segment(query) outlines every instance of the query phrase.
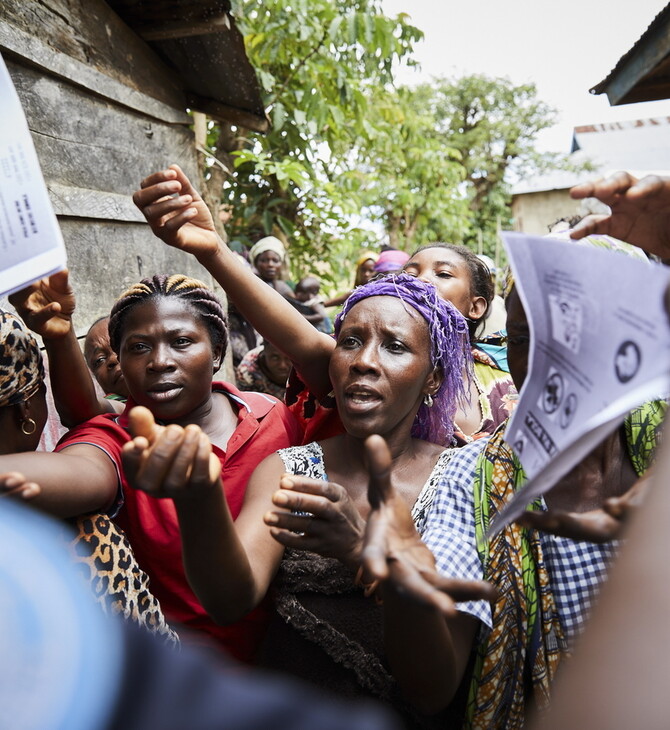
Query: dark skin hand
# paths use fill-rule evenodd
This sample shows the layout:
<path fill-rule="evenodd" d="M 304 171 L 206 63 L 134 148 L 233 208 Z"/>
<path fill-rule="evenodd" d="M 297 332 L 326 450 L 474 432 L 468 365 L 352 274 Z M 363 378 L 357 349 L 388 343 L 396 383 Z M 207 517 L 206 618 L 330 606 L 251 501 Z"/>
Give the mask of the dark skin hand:
<path fill-rule="evenodd" d="M 561 510 L 552 510 L 547 512 L 527 511 L 515 521 L 523 527 L 534 529 L 573 539 L 601 543 L 621 538 L 624 530 L 632 516 L 643 502 L 648 490 L 650 472 L 646 473 L 624 495 L 609 498 L 603 503 L 602 508 L 580 513 Z"/>
<path fill-rule="evenodd" d="M 164 427 L 155 423 L 153 416 L 147 408 L 139 406 L 132 409 L 129 414 L 129 427 L 134 439 L 123 446 L 122 459 L 126 478 L 133 487 L 159 498 L 187 499 L 195 498 L 219 485 L 221 469 L 219 460 L 213 455 L 209 439 L 196 424 L 189 424 L 184 428 L 175 424 Z"/>
<path fill-rule="evenodd" d="M 279 490 L 272 497 L 273 504 L 283 510 L 266 512 L 264 522 L 271 527 L 271 534 L 278 542 L 287 547 L 314 552 L 327 557 L 333 557 L 354 568 L 359 565 L 365 527 L 364 519 L 344 488 L 339 484 L 288 474 L 281 477 Z M 290 512 L 306 512 L 306 515 L 297 515 Z"/>
<path fill-rule="evenodd" d="M 11 295 L 9 300 L 28 327 L 39 334 L 45 339 L 63 337 L 69 333 L 72 327 L 71 317 L 75 309 L 75 299 L 73 291 L 69 283 L 68 270 L 63 270 L 30 285 L 24 289 Z"/>
<path fill-rule="evenodd" d="M 653 175 L 647 176 L 639 180 L 626 172 L 618 172 L 606 178 L 573 187 L 570 192 L 571 197 L 575 199 L 595 197 L 611 208 L 611 215 L 591 215 L 582 220 L 571 232 L 571 238 L 578 239 L 591 234 L 606 234 L 640 247 L 646 251 L 664 258 L 670 258 L 670 178 Z"/>
<path fill-rule="evenodd" d="M 434 556 L 417 533 L 408 505 L 393 489 L 391 475 L 391 455 L 383 438 L 373 434 L 365 442 L 370 474 L 368 497 L 371 509 L 368 519 L 362 558 L 365 581 L 390 582 L 398 592 L 411 597 L 419 604 L 436 608 L 446 616 L 456 616 L 455 602 L 466 600 L 495 600 L 495 588 L 483 581 L 469 581 L 445 578 L 436 571 Z"/>
<path fill-rule="evenodd" d="M 27 481 L 23 474 L 16 472 L 8 472 L 0 475 L 0 498 L 5 497 L 19 498 L 25 500 L 29 500 L 39 495 L 41 490 L 38 484 L 34 482 Z"/>

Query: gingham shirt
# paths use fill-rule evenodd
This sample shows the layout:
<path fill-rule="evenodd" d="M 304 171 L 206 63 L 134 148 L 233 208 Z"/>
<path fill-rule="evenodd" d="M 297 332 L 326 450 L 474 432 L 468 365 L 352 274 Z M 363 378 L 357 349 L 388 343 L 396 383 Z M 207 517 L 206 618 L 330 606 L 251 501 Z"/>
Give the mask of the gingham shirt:
<path fill-rule="evenodd" d="M 473 487 L 478 457 L 488 442 L 488 438 L 482 438 L 460 448 L 447 465 L 429 515 L 423 539 L 435 555 L 439 572 L 447 576 L 478 580 L 483 579 L 483 569 L 476 550 L 473 496 Z M 606 579 L 608 567 L 617 550 L 618 542 L 600 544 L 573 540 L 540 532 L 542 549 L 559 618 L 567 640 L 572 641 L 579 632 L 588 614 L 600 584 Z M 491 627 L 491 611 L 488 602 L 478 601 L 459 603 L 458 608 L 477 617 L 487 626 Z"/>

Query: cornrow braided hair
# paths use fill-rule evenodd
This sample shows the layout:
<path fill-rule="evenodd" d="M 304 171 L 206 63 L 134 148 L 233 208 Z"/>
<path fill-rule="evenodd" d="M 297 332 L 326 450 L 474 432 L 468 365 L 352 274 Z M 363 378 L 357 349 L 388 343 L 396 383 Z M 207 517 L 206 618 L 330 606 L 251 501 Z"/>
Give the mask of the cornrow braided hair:
<path fill-rule="evenodd" d="M 490 306 L 495 294 L 494 288 L 488 267 L 478 257 L 475 253 L 465 246 L 458 244 L 439 242 L 435 242 L 418 247 L 412 254 L 409 261 L 417 254 L 422 251 L 434 248 L 441 248 L 449 250 L 460 256 L 467 267 L 470 275 L 470 289 L 472 295 L 482 297 L 486 300 L 487 306 L 483 315 L 477 320 L 467 318 L 471 340 L 475 342 L 477 329 L 484 323 L 489 314 Z"/>
<path fill-rule="evenodd" d="M 154 297 L 178 297 L 194 309 L 201 318 L 209 331 L 213 347 L 220 346 L 225 354 L 228 341 L 227 318 L 220 301 L 216 296 L 202 281 L 179 274 L 169 276 L 165 275 L 155 275 L 150 278 L 145 278 L 128 289 L 116 300 L 111 312 L 108 327 L 111 347 L 118 355 L 126 318 L 131 310 L 137 305 L 145 302 Z"/>
<path fill-rule="evenodd" d="M 469 341 L 468 325 L 465 317 L 450 303 L 442 299 L 433 285 L 406 274 L 400 273 L 378 277 L 364 285 L 356 288 L 344 304 L 342 310 L 335 320 L 335 335 L 339 335 L 342 324 L 352 307 L 361 300 L 374 296 L 394 296 L 414 308 L 428 322 L 430 341 L 430 359 L 432 366 L 443 374 L 443 380 L 437 392 L 433 396 L 434 405 L 430 408 L 422 402 L 415 418 L 412 429 L 412 436 L 434 443 L 449 446 L 452 442 L 455 414 L 459 400 L 467 399 L 472 371 L 472 360 Z"/>

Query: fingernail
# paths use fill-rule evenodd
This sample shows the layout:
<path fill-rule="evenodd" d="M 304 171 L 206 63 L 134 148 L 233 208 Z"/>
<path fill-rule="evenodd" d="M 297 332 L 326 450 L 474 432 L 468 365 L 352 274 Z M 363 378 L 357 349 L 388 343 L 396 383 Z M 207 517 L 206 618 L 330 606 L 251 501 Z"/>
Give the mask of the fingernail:
<path fill-rule="evenodd" d="M 274 525 L 278 524 L 278 516 L 271 512 L 269 512 L 264 515 L 264 522 L 269 525 Z"/>
<path fill-rule="evenodd" d="M 275 504 L 283 506 L 288 504 L 288 498 L 285 494 L 278 490 L 273 496 L 273 501 Z"/>

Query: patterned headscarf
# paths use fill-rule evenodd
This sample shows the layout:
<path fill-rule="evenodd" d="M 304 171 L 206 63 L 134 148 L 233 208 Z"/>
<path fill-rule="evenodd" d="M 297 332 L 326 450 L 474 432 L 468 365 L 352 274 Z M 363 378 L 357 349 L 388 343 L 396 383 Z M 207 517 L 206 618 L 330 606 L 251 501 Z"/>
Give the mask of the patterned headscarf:
<path fill-rule="evenodd" d="M 0 407 L 14 405 L 26 401 L 34 395 L 42 384 L 44 379 L 44 369 L 41 355 L 36 340 L 17 316 L 4 310 L 0 310 Z"/>
<path fill-rule="evenodd" d="M 431 344 L 430 359 L 433 367 L 441 369 L 443 380 L 438 390 L 433 396 L 434 403 L 431 408 L 422 402 L 413 425 L 412 436 L 435 443 L 446 444 L 451 442 L 454 418 L 458 401 L 466 396 L 465 386 L 471 376 L 472 368 L 467 321 L 452 304 L 441 299 L 434 286 L 406 274 L 390 274 L 356 288 L 344 304 L 335 321 L 335 335 L 339 335 L 342 324 L 352 307 L 361 300 L 374 296 L 392 296 L 400 299 L 418 311 L 428 324 Z"/>
<path fill-rule="evenodd" d="M 285 256 L 285 251 L 284 246 L 280 240 L 274 236 L 268 236 L 261 239 L 253 245 L 249 251 L 249 258 L 252 263 L 255 263 L 256 258 L 267 251 L 271 251 L 277 254 L 283 263 Z"/>

